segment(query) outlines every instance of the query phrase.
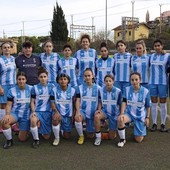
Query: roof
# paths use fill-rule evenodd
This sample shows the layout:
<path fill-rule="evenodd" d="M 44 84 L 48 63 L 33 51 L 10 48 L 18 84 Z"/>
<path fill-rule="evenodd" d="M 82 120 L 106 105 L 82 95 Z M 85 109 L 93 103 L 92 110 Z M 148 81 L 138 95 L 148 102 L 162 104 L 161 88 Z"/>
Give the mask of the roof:
<path fill-rule="evenodd" d="M 144 25 L 145 26 L 149 29 L 150 29 L 149 25 L 145 24 L 147 23 L 142 22 L 142 23 L 131 25 L 126 25 L 126 28 L 129 29 L 136 28 L 140 25 Z M 115 30 L 122 30 L 122 25 L 120 25 L 116 27 L 111 30 L 117 31 Z"/>

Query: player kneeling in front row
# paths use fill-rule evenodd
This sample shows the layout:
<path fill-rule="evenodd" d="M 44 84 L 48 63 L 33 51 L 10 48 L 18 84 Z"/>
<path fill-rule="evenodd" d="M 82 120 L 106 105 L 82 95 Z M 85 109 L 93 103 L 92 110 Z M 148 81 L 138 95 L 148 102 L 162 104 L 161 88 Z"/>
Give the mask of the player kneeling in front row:
<path fill-rule="evenodd" d="M 19 123 L 19 130 L 20 128 L 19 134 L 18 136 L 19 140 L 23 142 L 27 140 L 30 127 L 29 119 L 30 113 L 30 107 L 31 89 L 32 87 L 26 84 L 27 78 L 24 72 L 18 72 L 17 77 L 17 84 L 8 91 L 7 99 L 6 114 L 3 118 L 2 121 L 2 128 L 3 133 L 7 140 L 2 148 L 7 149 L 13 145 L 11 126 L 11 125 L 17 122 Z"/>
<path fill-rule="evenodd" d="M 148 90 L 142 86 L 140 86 L 141 77 L 140 73 L 135 72 L 130 75 L 131 86 L 127 87 L 126 88 L 124 93 L 123 94 L 123 102 L 122 102 L 120 115 L 118 119 L 118 133 L 120 137 L 120 142 L 118 143 L 118 147 L 123 147 L 126 142 L 125 137 L 125 123 L 132 122 L 134 122 L 134 133 L 135 139 L 138 143 L 142 142 L 143 139 L 146 134 L 146 128 L 149 124 L 150 108 L 150 95 Z M 126 108 L 126 113 L 125 111 Z"/>
<path fill-rule="evenodd" d="M 48 73 L 45 68 L 41 67 L 40 67 L 38 71 L 38 78 L 40 82 L 39 84 L 33 86 L 32 90 L 31 91 L 31 107 L 32 113 L 30 116 L 30 121 L 31 125 L 30 130 L 32 134 L 34 140 L 32 146 L 35 149 L 39 147 L 39 133 L 42 134 L 42 135 L 44 139 L 48 139 L 50 138 L 51 128 L 52 116 L 52 112 L 50 100 L 50 96 L 52 89 L 54 86 L 53 84 L 49 83 L 48 82 Z"/>
<path fill-rule="evenodd" d="M 94 83 L 93 82 L 94 75 L 93 74 L 92 69 L 88 68 L 86 68 L 84 72 L 84 80 L 85 82 L 77 88 L 76 99 L 76 109 L 75 122 L 75 126 L 79 136 L 78 142 L 76 142 L 80 145 L 84 143 L 83 125 L 82 124 L 83 121 L 86 121 L 86 127 L 87 137 L 89 138 L 93 138 L 94 134 L 94 113 L 98 110 L 99 104 L 99 91 L 100 87 Z"/>
<path fill-rule="evenodd" d="M 73 88 L 69 85 L 70 81 L 70 78 L 67 74 L 63 73 L 62 73 L 57 76 L 57 82 L 58 84 L 53 88 L 52 93 L 50 97 L 52 109 L 54 112 L 52 119 L 52 127 L 55 138 L 53 145 L 56 146 L 59 144 L 60 138 L 60 125 L 61 127 L 61 132 L 63 137 L 67 139 L 70 138 L 72 129 L 72 121 L 73 107 L 73 103 L 75 95 L 75 89 Z"/>
<path fill-rule="evenodd" d="M 114 76 L 112 75 L 106 75 L 104 79 L 105 85 L 104 87 L 100 89 L 100 93 L 102 106 L 101 107 L 102 109 L 95 112 L 94 122 L 96 134 L 96 138 L 94 144 L 95 145 L 97 146 L 101 144 L 101 133 L 100 128 L 101 128 L 100 124 L 101 120 L 109 119 L 109 127 L 108 125 L 109 130 L 109 139 L 113 139 L 116 137 L 117 133 L 117 120 L 120 112 L 120 108 L 122 97 L 120 89 L 117 88 L 113 86 L 114 82 Z"/>

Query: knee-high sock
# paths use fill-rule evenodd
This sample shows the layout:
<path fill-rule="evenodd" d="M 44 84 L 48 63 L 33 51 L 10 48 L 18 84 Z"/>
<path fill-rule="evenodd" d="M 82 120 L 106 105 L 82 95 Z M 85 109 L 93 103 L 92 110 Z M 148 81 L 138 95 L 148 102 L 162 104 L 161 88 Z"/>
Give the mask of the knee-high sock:
<path fill-rule="evenodd" d="M 35 127 L 30 127 L 30 130 L 32 134 L 34 140 L 39 140 L 38 131 L 38 127 L 37 126 Z"/>
<path fill-rule="evenodd" d="M 157 124 L 157 122 L 158 110 L 157 109 L 158 103 L 152 103 L 151 108 L 151 112 L 152 120 L 153 124 Z"/>
<path fill-rule="evenodd" d="M 160 112 L 161 118 L 161 124 L 164 124 L 165 125 L 167 114 L 167 104 L 165 103 L 160 103 L 160 107 L 161 113 Z"/>
<path fill-rule="evenodd" d="M 59 124 L 56 126 L 52 125 L 53 132 L 55 137 L 55 139 L 59 139 L 60 137 L 59 138 L 60 128 L 60 124 Z"/>
<path fill-rule="evenodd" d="M 125 126 L 124 128 L 120 128 L 122 129 L 118 128 L 118 132 L 120 139 L 125 139 Z"/>
<path fill-rule="evenodd" d="M 83 134 L 83 127 L 82 122 L 76 122 L 75 120 L 75 126 L 79 136 L 82 136 Z"/>
<path fill-rule="evenodd" d="M 2 130 L 4 135 L 5 136 L 7 140 L 11 140 L 12 138 L 12 132 L 11 127 L 5 130 Z"/>

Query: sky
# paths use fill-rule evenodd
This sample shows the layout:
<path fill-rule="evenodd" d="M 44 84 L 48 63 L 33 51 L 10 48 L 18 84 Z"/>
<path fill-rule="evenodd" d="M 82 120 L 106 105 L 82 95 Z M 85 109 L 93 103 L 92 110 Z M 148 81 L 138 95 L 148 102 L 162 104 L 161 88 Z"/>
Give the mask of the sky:
<path fill-rule="evenodd" d="M 95 32 L 103 31 L 105 30 L 106 18 L 106 1 L 107 3 L 107 29 L 109 31 L 118 26 L 121 25 L 121 21 L 122 17 L 132 17 L 132 2 L 134 2 L 134 17 L 138 17 L 140 22 L 144 22 L 145 20 L 147 9 L 150 15 L 150 20 L 154 20 L 155 18 L 160 16 L 160 8 L 162 12 L 170 10 L 170 0 L 115 0 L 57 0 L 58 3 L 62 8 L 65 15 L 65 18 L 68 25 L 68 30 L 70 30 L 70 25 L 73 18 L 73 25 L 83 25 L 92 26 L 92 20 L 95 27 Z M 53 9 L 56 4 L 56 0 L 5 0 L 0 0 L 0 36 L 2 39 L 5 35 L 6 37 L 17 36 L 21 36 L 24 29 L 24 35 L 29 36 L 45 36 L 50 34 L 51 26 L 51 21 L 53 17 Z M 79 34 L 78 32 L 74 32 L 76 39 Z M 161 3 L 161 8 L 159 7 Z"/>

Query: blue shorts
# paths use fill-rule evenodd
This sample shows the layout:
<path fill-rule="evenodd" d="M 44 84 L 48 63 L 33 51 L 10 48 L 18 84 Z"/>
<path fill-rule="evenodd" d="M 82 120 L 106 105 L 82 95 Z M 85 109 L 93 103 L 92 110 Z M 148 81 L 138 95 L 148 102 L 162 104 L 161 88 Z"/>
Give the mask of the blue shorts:
<path fill-rule="evenodd" d="M 130 120 L 130 122 L 134 122 L 134 136 L 146 136 L 146 127 L 145 122 L 144 122 L 141 120 L 137 120 L 129 114 L 127 113 L 125 113 L 126 117 L 127 115 Z"/>
<path fill-rule="evenodd" d="M 65 132 L 71 132 L 72 130 L 72 117 L 66 117 L 62 116 L 61 125 L 61 130 L 63 130 Z"/>
<path fill-rule="evenodd" d="M 50 134 L 51 133 L 52 123 L 52 113 L 50 112 L 36 112 L 37 116 L 40 121 L 39 133 L 42 134 Z"/>
<path fill-rule="evenodd" d="M 150 95 L 151 97 L 155 97 L 166 98 L 168 95 L 168 86 L 166 85 L 155 85 L 151 84 L 149 85 Z"/>
<path fill-rule="evenodd" d="M 12 114 L 14 113 L 10 114 L 13 116 L 16 122 L 18 122 L 19 126 L 19 130 L 24 131 L 29 131 L 30 129 L 30 120 L 26 119 L 28 118 L 22 117 L 23 118 L 17 116 L 19 115 L 16 114 Z"/>
<path fill-rule="evenodd" d="M 109 122 L 108 126 L 109 130 L 115 130 L 113 131 L 117 130 L 117 119 L 118 117 L 117 116 L 109 115 L 106 113 L 105 113 L 102 111 L 105 117 L 105 119 L 108 119 L 109 121 Z"/>
<path fill-rule="evenodd" d="M 84 112 L 81 112 L 81 114 L 83 118 L 86 122 L 86 131 L 87 133 L 91 133 L 95 132 L 94 123 L 94 118 L 86 118 L 86 116 Z"/>
<path fill-rule="evenodd" d="M 114 84 L 114 86 L 120 89 L 122 93 L 124 92 L 126 87 L 131 85 L 130 84 L 129 82 L 125 82 L 115 81 Z"/>
<path fill-rule="evenodd" d="M 2 95 L 4 96 L 0 95 L 0 103 L 4 103 L 3 104 L 7 103 L 7 96 L 9 89 L 15 86 L 16 85 L 2 85 L 2 87 L 4 90 L 4 95 Z"/>

